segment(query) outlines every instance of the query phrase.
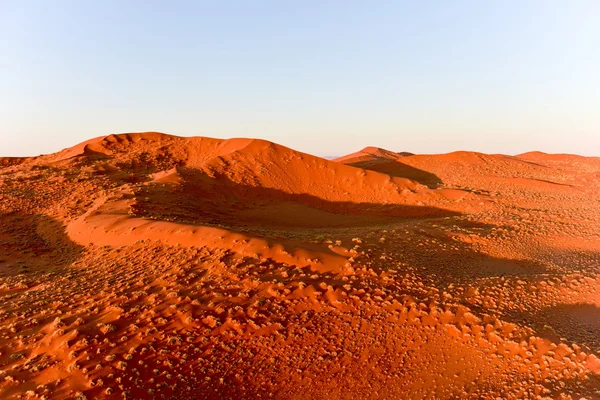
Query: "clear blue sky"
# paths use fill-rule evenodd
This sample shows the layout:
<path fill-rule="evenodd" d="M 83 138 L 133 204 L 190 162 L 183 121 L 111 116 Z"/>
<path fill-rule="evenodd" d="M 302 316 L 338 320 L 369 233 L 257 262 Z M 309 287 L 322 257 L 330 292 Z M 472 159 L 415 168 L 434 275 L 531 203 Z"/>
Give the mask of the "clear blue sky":
<path fill-rule="evenodd" d="M 260 137 L 318 155 L 342 155 L 370 145 L 401 151 L 424 153 L 447 152 L 460 149 L 513 154 L 531 150 L 600 155 L 600 0 L 408 1 L 265 1 L 39 0 L 0 0 L 0 156 L 48 154 L 95 136 L 121 132 L 156 130 L 179 135 L 226 137 Z"/>

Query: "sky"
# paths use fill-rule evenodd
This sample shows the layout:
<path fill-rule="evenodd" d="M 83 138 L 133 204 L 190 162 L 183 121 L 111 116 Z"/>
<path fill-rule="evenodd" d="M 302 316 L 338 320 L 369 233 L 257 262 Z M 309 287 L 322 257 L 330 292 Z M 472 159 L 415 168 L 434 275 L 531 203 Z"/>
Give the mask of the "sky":
<path fill-rule="evenodd" d="M 182 136 L 257 137 L 320 156 L 340 156 L 368 146 L 419 153 L 441 153 L 460 150 L 515 154 L 533 150 L 600 156 L 600 0 L 411 1 L 361 1 L 343 0 L 268 1 L 42 0 L 0 0 L 0 156 L 29 156 L 55 152 L 93 137 L 123 132 L 158 131 Z"/>

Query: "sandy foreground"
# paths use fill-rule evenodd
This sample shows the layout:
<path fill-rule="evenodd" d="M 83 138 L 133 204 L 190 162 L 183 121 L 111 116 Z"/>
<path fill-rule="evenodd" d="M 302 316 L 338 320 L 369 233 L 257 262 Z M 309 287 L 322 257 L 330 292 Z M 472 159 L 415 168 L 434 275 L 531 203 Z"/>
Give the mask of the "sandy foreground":
<path fill-rule="evenodd" d="M 370 147 L 331 162 L 259 139 L 185 138 L 152 132 L 114 135 L 93 139 L 55 154 L 29 158 L 0 158 L 0 399 L 423 399 L 582 399 L 600 399 L 600 158 L 534 153 L 511 156 L 461 152 L 438 155 L 415 155 Z"/>

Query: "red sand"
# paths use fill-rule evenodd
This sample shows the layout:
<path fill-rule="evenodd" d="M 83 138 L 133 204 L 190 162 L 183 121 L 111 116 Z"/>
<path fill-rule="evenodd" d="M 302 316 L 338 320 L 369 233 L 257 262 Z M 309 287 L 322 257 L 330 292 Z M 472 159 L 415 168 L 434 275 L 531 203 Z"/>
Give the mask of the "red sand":
<path fill-rule="evenodd" d="M 132 133 L 96 138 L 52 155 L 0 160 L 0 398 L 148 398 L 201 399 L 278 398 L 283 399 L 354 398 L 600 398 L 600 275 L 600 159 L 530 152 L 516 157 L 465 152 L 436 155 L 414 155 L 370 147 L 332 162 L 259 139 L 182 138 L 158 133 Z"/>

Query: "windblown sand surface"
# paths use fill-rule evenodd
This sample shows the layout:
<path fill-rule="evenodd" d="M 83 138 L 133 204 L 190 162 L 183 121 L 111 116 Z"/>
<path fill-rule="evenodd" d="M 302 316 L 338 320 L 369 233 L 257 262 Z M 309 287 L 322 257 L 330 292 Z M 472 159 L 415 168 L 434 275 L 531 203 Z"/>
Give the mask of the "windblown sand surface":
<path fill-rule="evenodd" d="M 0 159 L 0 398 L 63 399 L 223 399 L 359 399 L 600 398 L 600 158 L 529 153 L 514 157 L 464 152 L 436 155 L 416 155 L 372 148 L 330 161 L 265 141 L 249 139 L 182 138 L 158 133 L 107 135 L 45 157 Z"/>

